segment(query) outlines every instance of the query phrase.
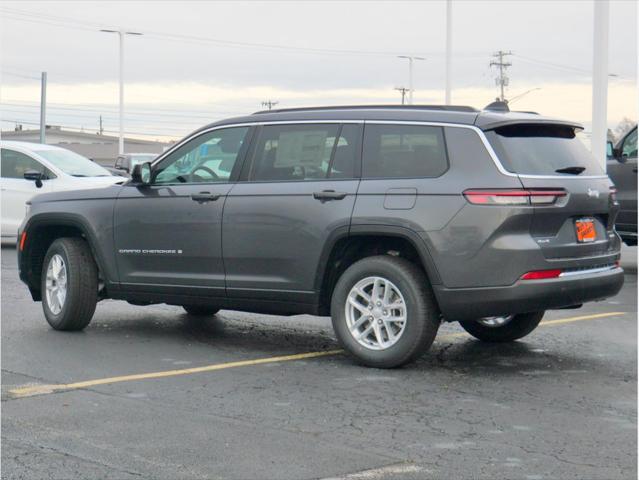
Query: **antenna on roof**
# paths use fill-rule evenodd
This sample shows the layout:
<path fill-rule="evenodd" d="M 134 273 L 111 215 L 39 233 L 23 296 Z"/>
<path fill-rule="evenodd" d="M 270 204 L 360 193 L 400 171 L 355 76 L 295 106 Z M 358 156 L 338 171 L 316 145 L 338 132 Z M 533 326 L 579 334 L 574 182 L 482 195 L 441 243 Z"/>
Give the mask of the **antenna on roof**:
<path fill-rule="evenodd" d="M 498 112 L 510 112 L 509 106 L 507 101 L 501 101 L 498 97 L 495 101 L 489 104 L 485 107 L 484 106 L 484 110 Z"/>

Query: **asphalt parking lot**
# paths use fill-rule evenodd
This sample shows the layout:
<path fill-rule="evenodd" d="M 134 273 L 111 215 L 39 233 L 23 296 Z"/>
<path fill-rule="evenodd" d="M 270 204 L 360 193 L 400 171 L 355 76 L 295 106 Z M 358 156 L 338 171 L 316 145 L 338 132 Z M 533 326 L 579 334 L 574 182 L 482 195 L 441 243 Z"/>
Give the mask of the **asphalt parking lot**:
<path fill-rule="evenodd" d="M 223 311 L 215 318 L 203 321 L 188 317 L 180 308 L 165 306 L 135 307 L 119 301 L 100 302 L 92 324 L 82 333 L 57 333 L 46 325 L 39 303 L 33 303 L 18 279 L 14 249 L 2 249 L 2 478 L 162 478 L 296 479 L 329 478 L 375 479 L 390 478 L 628 479 L 637 477 L 637 248 L 624 248 L 622 263 L 627 272 L 625 287 L 617 297 L 579 309 L 548 312 L 541 327 L 524 340 L 508 345 L 489 345 L 475 341 L 455 325 L 444 325 L 430 353 L 417 363 L 395 371 L 361 368 L 339 352 L 328 319 L 305 316 L 279 317 Z"/>

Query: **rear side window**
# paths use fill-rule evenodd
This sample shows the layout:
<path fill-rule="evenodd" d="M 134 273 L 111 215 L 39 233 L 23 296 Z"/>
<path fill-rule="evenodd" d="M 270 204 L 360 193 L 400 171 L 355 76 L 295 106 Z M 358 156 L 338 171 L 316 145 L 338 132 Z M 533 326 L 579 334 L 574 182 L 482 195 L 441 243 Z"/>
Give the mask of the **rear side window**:
<path fill-rule="evenodd" d="M 365 127 L 363 155 L 362 178 L 406 178 L 437 177 L 443 174 L 448 168 L 448 164 L 443 129 L 439 127 L 412 125 L 381 125 L 370 124 Z"/>
<path fill-rule="evenodd" d="M 511 172 L 519 174 L 536 175 L 604 175 L 602 167 L 578 137 L 574 127 L 561 125 L 521 124 L 501 127 L 485 133 L 488 139 L 504 167 Z"/>
<path fill-rule="evenodd" d="M 256 146 L 250 179 L 257 181 L 309 181 L 330 178 L 354 178 L 358 139 L 358 127 L 354 125 L 322 124 L 290 124 L 266 126 L 262 128 Z"/>

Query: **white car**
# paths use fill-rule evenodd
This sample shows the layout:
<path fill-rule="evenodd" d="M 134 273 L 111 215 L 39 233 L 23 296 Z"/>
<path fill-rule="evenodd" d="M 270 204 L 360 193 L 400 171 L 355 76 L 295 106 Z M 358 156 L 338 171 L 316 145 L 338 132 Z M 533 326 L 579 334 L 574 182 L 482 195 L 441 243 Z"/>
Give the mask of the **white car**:
<path fill-rule="evenodd" d="M 122 177 L 114 176 L 101 166 L 78 154 L 56 146 L 24 142 L 5 141 L 0 143 L 1 159 L 0 177 L 1 199 L 1 231 L 2 243 L 15 243 L 18 229 L 26 213 L 25 203 L 37 194 L 65 190 L 99 188 L 126 181 Z"/>

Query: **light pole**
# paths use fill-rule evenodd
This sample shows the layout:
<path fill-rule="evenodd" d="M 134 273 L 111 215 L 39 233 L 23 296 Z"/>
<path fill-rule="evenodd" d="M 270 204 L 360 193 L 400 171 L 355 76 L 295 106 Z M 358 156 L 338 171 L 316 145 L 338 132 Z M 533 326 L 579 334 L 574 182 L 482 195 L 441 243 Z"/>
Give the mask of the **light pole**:
<path fill-rule="evenodd" d="M 606 166 L 607 119 L 608 62 L 609 34 L 609 0 L 594 1 L 593 53 L 592 82 L 592 125 L 591 148 L 592 153 L 601 164 L 605 172 Z"/>
<path fill-rule="evenodd" d="M 119 144 L 118 151 L 121 156 L 124 152 L 124 35 L 134 35 L 141 36 L 143 33 L 135 32 L 131 32 L 120 30 L 101 29 L 100 32 L 111 33 L 117 33 L 119 37 Z"/>
<path fill-rule="evenodd" d="M 451 102 L 452 71 L 452 0 L 446 0 L 446 41 L 445 64 L 445 104 L 450 106 Z"/>
<path fill-rule="evenodd" d="M 411 106 L 413 103 L 413 94 L 414 90 L 413 85 L 413 60 L 426 60 L 422 57 L 402 55 L 397 58 L 408 59 L 409 63 L 409 92 L 408 90 L 409 96 L 409 100 L 408 102 Z"/>

